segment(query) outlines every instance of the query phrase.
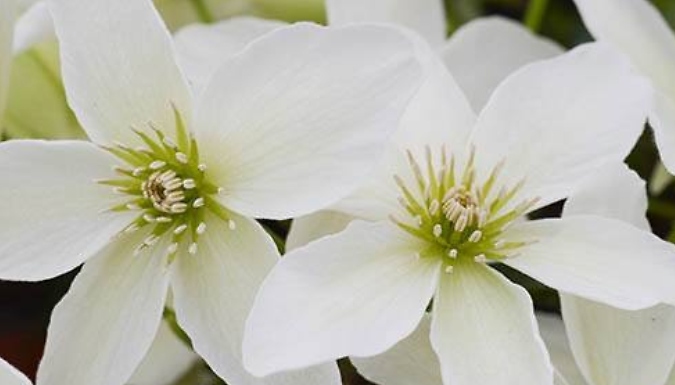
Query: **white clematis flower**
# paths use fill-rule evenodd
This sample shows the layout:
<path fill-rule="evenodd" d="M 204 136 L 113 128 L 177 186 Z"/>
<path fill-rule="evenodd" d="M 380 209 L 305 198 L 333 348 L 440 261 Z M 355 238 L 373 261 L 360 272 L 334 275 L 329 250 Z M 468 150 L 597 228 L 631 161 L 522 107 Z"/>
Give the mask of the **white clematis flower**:
<path fill-rule="evenodd" d="M 574 357 L 588 384 L 595 385 L 664 384 L 675 362 L 675 310 L 672 306 L 662 305 L 639 311 L 624 311 L 566 293 L 561 293 L 562 312 Z M 583 187 L 567 200 L 563 216 L 591 214 L 623 220 L 649 232 L 649 225 L 646 218 L 647 200 L 644 181 L 623 165 L 617 165 L 603 170 L 585 183 Z M 645 254 L 638 254 L 637 258 L 643 258 Z"/>
<path fill-rule="evenodd" d="M 651 80 L 653 91 L 649 121 L 654 130 L 657 144 L 664 164 L 671 173 L 675 173 L 675 69 L 675 35 L 657 9 L 648 0 L 575 0 L 584 22 L 595 39 L 612 45 L 629 57 L 636 68 Z"/>
<path fill-rule="evenodd" d="M 670 306 L 662 305 L 639 311 L 624 311 L 574 296 L 562 293 L 563 312 L 568 332 L 559 317 L 537 314 L 540 331 L 558 375 L 556 384 L 592 385 L 664 384 L 675 359 L 675 310 Z M 641 228 L 648 229 L 645 214 L 647 203 L 644 183 L 637 175 L 621 164 L 614 164 L 603 168 L 597 173 L 590 176 L 566 201 L 564 215 L 598 215 L 627 221 Z M 383 354 L 370 358 L 353 358 L 352 362 L 367 379 L 383 385 L 394 385 L 414 383 L 442 384 L 440 369 L 429 340 L 429 317 L 425 317 L 414 332 Z"/>
<path fill-rule="evenodd" d="M 420 67 L 414 58 L 414 45 L 397 30 L 377 26 L 331 29 L 305 24 L 289 27 L 259 39 L 219 68 L 200 97 L 193 100 L 177 65 L 170 36 L 150 1 L 112 2 L 105 0 L 54 0 L 50 5 L 61 47 L 63 76 L 70 104 L 92 141 L 11 141 L 0 144 L 0 172 L 9 186 L 1 194 L 4 229 L 0 234 L 0 278 L 31 281 L 53 277 L 88 261 L 53 314 L 44 356 L 38 375 L 38 385 L 123 384 L 131 375 L 153 340 L 160 322 L 167 292 L 171 287 L 178 321 L 191 338 L 195 349 L 222 378 L 233 384 L 339 383 L 339 375 L 335 364 L 261 379 L 250 376 L 241 365 L 241 344 L 245 319 L 259 284 L 278 259 L 277 248 L 254 218 L 285 218 L 314 211 L 334 202 L 355 189 L 371 171 L 403 109 L 421 81 Z"/>
<path fill-rule="evenodd" d="M 505 263 L 559 290 L 629 309 L 645 308 L 663 302 L 675 303 L 675 264 L 673 247 L 650 234 L 616 220 L 581 216 L 572 218 L 525 221 L 526 213 L 565 197 L 578 186 L 583 176 L 606 164 L 623 160 L 637 139 L 645 116 L 648 90 L 643 80 L 632 73 L 629 64 L 606 45 L 585 45 L 557 58 L 529 65 L 502 82 L 476 119 L 456 87 L 435 103 L 446 108 L 436 116 L 427 116 L 398 136 L 378 174 L 357 193 L 332 208 L 372 222 L 355 221 L 341 233 L 315 241 L 288 254 L 265 280 L 248 321 L 244 344 L 245 365 L 255 374 L 262 375 L 323 362 L 347 355 L 361 357 L 381 354 L 414 330 L 433 298 L 431 340 L 440 361 L 445 384 L 479 384 L 551 383 L 554 375 L 536 327 L 528 294 L 489 267 L 492 262 Z M 637 252 L 645 256 L 639 265 L 632 262 Z M 421 126 L 435 118 L 435 130 Z M 277 319 L 272 314 L 291 314 L 289 318 Z"/>
<path fill-rule="evenodd" d="M 22 373 L 13 367 L 7 362 L 0 358 L 0 383 L 4 385 L 32 385 L 30 380 Z"/>

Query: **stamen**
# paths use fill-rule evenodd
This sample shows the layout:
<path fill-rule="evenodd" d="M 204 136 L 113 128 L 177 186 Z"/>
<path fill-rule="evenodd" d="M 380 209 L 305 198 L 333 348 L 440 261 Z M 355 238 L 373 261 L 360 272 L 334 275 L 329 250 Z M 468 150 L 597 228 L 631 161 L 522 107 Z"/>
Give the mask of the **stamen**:
<path fill-rule="evenodd" d="M 434 236 L 438 238 L 439 237 L 442 235 L 443 230 L 441 225 L 439 224 L 435 224 L 433 228 L 433 232 Z"/>

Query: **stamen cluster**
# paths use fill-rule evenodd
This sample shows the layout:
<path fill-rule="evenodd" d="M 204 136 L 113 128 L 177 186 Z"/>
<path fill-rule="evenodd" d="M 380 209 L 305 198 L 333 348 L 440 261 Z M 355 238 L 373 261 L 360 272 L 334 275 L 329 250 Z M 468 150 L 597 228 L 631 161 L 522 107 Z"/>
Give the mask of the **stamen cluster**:
<path fill-rule="evenodd" d="M 133 129 L 145 146 L 133 148 L 121 143 L 103 147 L 127 165 L 114 168 L 119 178 L 96 181 L 102 184 L 113 186 L 116 192 L 129 197 L 128 201 L 112 208 L 111 211 L 138 211 L 138 217 L 122 231 L 127 234 L 152 225 L 151 233 L 137 248 L 137 252 L 158 242 L 163 235 L 170 234 L 171 240 L 167 253 L 173 256 L 183 244 L 190 254 L 196 254 L 198 249 L 198 238 L 206 231 L 205 210 L 210 211 L 228 222 L 230 229 L 234 230 L 235 222 L 231 220 L 228 211 L 211 196 L 218 193 L 222 190 L 208 181 L 205 165 L 199 162 L 199 154 L 196 140 L 186 128 L 180 115 L 175 112 L 176 135 L 174 140 L 165 135 L 162 131 L 149 124 L 154 136 L 149 135 L 140 130 Z"/>
<path fill-rule="evenodd" d="M 475 150 L 472 149 L 468 160 L 459 173 L 454 155 L 448 156 L 443 147 L 440 156 L 440 168 L 435 165 L 431 149 L 427 146 L 425 155 L 426 171 L 409 151 L 407 154 L 416 187 L 410 187 L 398 174 L 394 177 L 401 193 L 399 202 L 410 216 L 406 221 L 395 217 L 391 218 L 398 226 L 407 232 L 428 241 L 433 245 L 431 255 L 443 255 L 446 271 L 451 273 L 456 261 L 469 259 L 478 262 L 498 261 L 514 256 L 516 250 L 527 243 L 503 240 L 502 232 L 511 222 L 527 213 L 538 202 L 537 198 L 523 201 L 517 204 L 512 204 L 524 184 L 524 180 L 512 187 L 496 189 L 500 173 L 504 165 L 503 161 L 494 167 L 487 178 L 483 182 L 476 181 Z"/>

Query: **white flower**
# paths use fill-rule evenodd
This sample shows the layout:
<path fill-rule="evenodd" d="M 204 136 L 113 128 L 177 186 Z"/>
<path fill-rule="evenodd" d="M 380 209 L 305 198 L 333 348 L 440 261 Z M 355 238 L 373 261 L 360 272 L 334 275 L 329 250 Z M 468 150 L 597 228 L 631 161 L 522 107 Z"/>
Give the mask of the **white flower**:
<path fill-rule="evenodd" d="M 636 68 L 651 80 L 653 90 L 651 110 L 649 120 L 654 132 L 662 160 L 671 173 L 675 173 L 675 35 L 664 19 L 650 2 L 645 0 L 574 0 L 590 33 L 598 40 L 610 44 L 628 56 Z"/>
<path fill-rule="evenodd" d="M 535 323 L 528 293 L 485 265 L 501 261 L 559 290 L 627 309 L 645 308 L 663 302 L 675 303 L 675 249 L 650 234 L 619 221 L 590 216 L 526 221 L 525 214 L 569 195 L 585 175 L 606 164 L 623 160 L 642 131 L 648 90 L 642 79 L 634 76 L 623 58 L 604 45 L 585 45 L 563 56 L 524 67 L 500 84 L 479 116 L 475 117 L 457 88 L 446 90 L 444 99 L 437 100 L 439 115 L 428 115 L 399 135 L 379 173 L 361 191 L 332 208 L 373 222 L 354 221 L 344 232 L 318 240 L 285 256 L 265 281 L 248 320 L 244 344 L 245 365 L 255 374 L 261 375 L 322 362 L 346 355 L 361 357 L 381 354 L 415 329 L 433 297 L 431 341 L 440 360 L 445 384 L 548 384 L 554 377 Z M 638 253 L 644 256 L 638 264 L 633 257 Z M 279 320 L 273 314 L 290 314 Z M 435 120 L 433 128 L 423 124 Z"/>
<path fill-rule="evenodd" d="M 286 218 L 311 212 L 334 202 L 355 189 L 371 171 L 407 102 L 419 84 L 422 72 L 413 55 L 413 44 L 396 30 L 377 26 L 331 29 L 305 24 L 289 27 L 259 39 L 218 70 L 200 96 L 193 99 L 176 64 L 170 36 L 149 1 L 113 2 L 106 0 L 59 0 L 49 3 L 60 43 L 64 82 L 69 102 L 92 141 L 11 141 L 0 144 L 0 174 L 4 179 L 0 200 L 4 226 L 0 234 L 0 278 L 33 281 L 56 276 L 87 261 L 70 290 L 53 312 L 44 356 L 38 374 L 38 385 L 123 384 L 131 375 L 153 339 L 160 322 L 167 292 L 170 286 L 178 321 L 192 340 L 195 349 L 221 377 L 232 384 L 337 383 L 339 376 L 335 363 L 306 372 L 292 373 L 257 380 L 244 371 L 240 361 L 244 322 L 260 282 L 279 257 L 275 245 L 254 218 Z"/>
<path fill-rule="evenodd" d="M 665 305 L 638 311 L 625 311 L 567 294 L 561 293 L 563 304 L 562 308 L 567 330 L 559 317 L 537 314 L 541 334 L 558 374 L 557 383 L 575 385 L 602 385 L 663 384 L 675 361 L 675 309 Z M 586 179 L 581 187 L 570 196 L 565 205 L 564 215 L 599 215 L 627 221 L 638 227 L 648 229 L 645 213 L 647 202 L 643 181 L 621 164 L 614 164 L 603 168 Z M 429 340 L 429 317 L 425 317 L 414 332 L 383 354 L 373 357 L 351 359 L 358 371 L 370 380 L 383 385 L 400 385 L 414 383 L 433 385 L 442 384 L 440 369 Z M 572 346 L 571 350 L 568 341 L 568 335 Z"/>
<path fill-rule="evenodd" d="M 5 361 L 0 358 L 0 383 L 4 385 L 32 385 L 30 380 L 24 375 Z"/>
<path fill-rule="evenodd" d="M 562 313 L 573 354 L 580 369 L 589 385 L 664 384 L 675 362 L 675 310 L 672 306 L 661 305 L 639 311 L 625 311 L 561 292 Z M 563 216 L 584 215 L 591 214 L 623 220 L 649 232 L 649 225 L 645 216 L 647 201 L 644 182 L 622 164 L 604 169 L 597 175 L 592 176 L 579 191 L 575 192 L 566 202 Z M 638 264 L 645 255 L 637 254 Z"/>

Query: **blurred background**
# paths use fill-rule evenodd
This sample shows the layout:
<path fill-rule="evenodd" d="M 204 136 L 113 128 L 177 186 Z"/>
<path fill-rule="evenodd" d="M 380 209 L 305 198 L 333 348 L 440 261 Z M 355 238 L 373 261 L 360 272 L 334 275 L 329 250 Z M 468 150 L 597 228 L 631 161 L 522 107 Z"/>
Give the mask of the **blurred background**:
<path fill-rule="evenodd" d="M 6 117 L 2 123 L 4 139 L 23 137 L 71 137 L 80 135 L 75 119 L 67 109 L 45 109 L 41 112 L 26 114 L 25 105 L 51 106 L 65 103 L 58 73 L 57 50 L 48 44 L 42 44 L 17 56 L 12 71 L 12 85 L 21 84 L 21 89 L 11 94 Z M 32 378 L 36 370 L 41 354 L 51 310 L 68 288 L 77 271 L 39 284 L 0 282 L 0 355 Z M 324 23 L 326 18 L 322 0 L 155 0 L 171 31 L 191 22 L 209 23 L 239 15 L 250 15 L 288 21 L 308 20 Z M 536 32 L 555 40 L 567 48 L 591 40 L 571 0 L 549 0 Z M 449 34 L 469 20 L 486 15 L 498 14 L 517 20 L 525 20 L 528 10 L 529 0 L 445 0 Z M 675 240 L 671 225 L 675 218 L 675 193 L 666 180 L 660 186 L 656 185 L 650 196 L 649 217 L 655 232 L 664 238 Z M 627 161 L 644 179 L 651 179 L 658 167 L 656 149 L 648 129 Z M 559 312 L 558 296 L 555 292 L 523 276 L 505 269 L 507 275 L 526 286 L 532 295 L 538 310 L 551 313 Z M 208 368 L 198 363 L 186 375 L 182 383 L 191 385 L 223 384 L 208 374 Z M 653 0 L 654 4 L 659 8 L 671 25 L 675 25 L 675 0 Z M 358 376 L 344 359 L 341 363 L 346 384 L 361 385 L 369 383 Z M 266 223 L 277 234 L 284 236 L 290 224 L 286 222 Z M 44 132 L 41 128 L 48 122 L 59 121 L 64 128 L 62 132 Z M 554 205 L 536 214 L 542 216 L 557 215 L 561 207 Z"/>

